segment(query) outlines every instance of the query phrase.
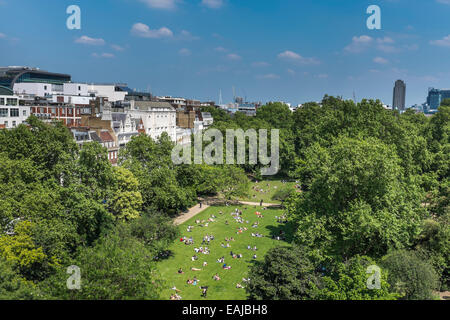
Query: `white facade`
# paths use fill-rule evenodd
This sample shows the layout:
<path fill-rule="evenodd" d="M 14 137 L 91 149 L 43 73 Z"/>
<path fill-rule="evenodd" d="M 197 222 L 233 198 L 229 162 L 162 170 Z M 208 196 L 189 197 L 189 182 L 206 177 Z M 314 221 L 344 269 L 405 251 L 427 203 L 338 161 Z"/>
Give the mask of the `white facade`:
<path fill-rule="evenodd" d="M 54 94 L 64 94 L 64 85 L 59 85 L 47 83 L 15 83 L 13 90 L 16 95 L 31 95 L 41 97 L 46 97 L 51 96 Z"/>
<path fill-rule="evenodd" d="M 131 107 L 128 111 L 133 119 L 142 119 L 143 124 L 146 134 L 156 140 L 163 132 L 167 132 L 171 140 L 175 142 L 177 137 L 176 132 L 176 109 L 166 102 L 140 101 L 131 101 Z"/>
<path fill-rule="evenodd" d="M 91 84 L 87 85 L 88 90 L 88 94 L 95 94 L 96 97 L 100 97 L 107 98 L 109 102 L 123 101 L 124 100 L 127 93 L 126 91 L 116 91 L 116 85 L 112 84 Z"/>
<path fill-rule="evenodd" d="M 81 96 L 88 96 L 88 85 L 83 83 L 64 83 L 63 87 L 65 96 L 66 95 Z"/>
<path fill-rule="evenodd" d="M 67 95 L 54 95 L 46 99 L 49 100 L 47 101 L 54 103 L 62 103 L 76 105 L 89 105 L 90 101 L 96 98 L 87 96 Z"/>
<path fill-rule="evenodd" d="M 30 114 L 30 107 L 24 106 L 19 106 L 19 97 L 16 96 L 6 95 L 5 96 L 1 95 L 0 98 L 0 125 L 5 128 L 9 129 L 13 128 L 26 121 Z"/>

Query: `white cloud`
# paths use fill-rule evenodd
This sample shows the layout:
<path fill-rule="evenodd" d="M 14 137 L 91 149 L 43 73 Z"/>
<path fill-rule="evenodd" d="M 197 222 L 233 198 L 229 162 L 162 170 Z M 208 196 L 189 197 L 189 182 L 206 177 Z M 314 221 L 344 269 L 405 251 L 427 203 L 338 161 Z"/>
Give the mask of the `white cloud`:
<path fill-rule="evenodd" d="M 5 34 L 0 32 L 0 39 L 5 39 L 6 37 L 6 35 Z"/>
<path fill-rule="evenodd" d="M 389 37 L 377 38 L 375 39 L 369 36 L 365 35 L 358 36 L 353 36 L 351 44 L 344 48 L 344 51 L 351 53 L 360 53 L 365 51 L 369 48 L 374 48 L 385 53 L 390 53 L 397 52 L 400 50 L 394 46 L 395 41 Z"/>
<path fill-rule="evenodd" d="M 287 69 L 287 72 L 292 75 L 295 75 L 297 73 L 295 71 L 291 69 Z"/>
<path fill-rule="evenodd" d="M 259 68 L 266 67 L 270 66 L 270 64 L 266 62 L 260 61 L 262 62 L 256 62 L 252 63 L 252 67 Z"/>
<path fill-rule="evenodd" d="M 224 4 L 223 0 L 202 0 L 202 5 L 203 5 L 209 8 L 216 9 L 221 8 L 223 5 Z"/>
<path fill-rule="evenodd" d="M 182 30 L 179 37 L 177 37 L 181 40 L 190 41 L 201 39 L 199 37 L 192 35 L 189 31 L 183 30 Z"/>
<path fill-rule="evenodd" d="M 232 53 L 227 55 L 227 59 L 237 61 L 237 60 L 241 60 L 242 58 L 242 57 L 236 54 Z"/>
<path fill-rule="evenodd" d="M 443 47 L 450 47 L 450 35 L 449 35 L 439 40 L 434 40 L 430 41 L 430 44 Z"/>
<path fill-rule="evenodd" d="M 146 4 L 147 4 L 148 7 L 158 9 L 171 10 L 175 8 L 176 6 L 176 1 L 174 0 L 139 0 L 142 2 Z"/>
<path fill-rule="evenodd" d="M 218 47 L 214 49 L 215 51 L 220 52 L 225 52 L 228 50 L 222 47 Z"/>
<path fill-rule="evenodd" d="M 111 47 L 112 48 L 117 51 L 124 51 L 125 49 L 124 47 L 114 44 L 112 44 Z"/>
<path fill-rule="evenodd" d="M 184 56 L 189 56 L 191 55 L 191 51 L 189 49 L 185 48 L 184 48 L 179 51 L 179 55 Z"/>
<path fill-rule="evenodd" d="M 98 53 L 93 53 L 92 56 L 98 58 L 113 58 L 115 57 L 114 54 L 108 53 L 96 54 Z"/>
<path fill-rule="evenodd" d="M 149 38 L 169 38 L 173 37 L 173 32 L 169 29 L 165 27 L 158 29 L 153 30 L 149 28 L 150 27 L 142 23 L 137 23 L 133 25 L 131 32 L 134 35 L 138 37 Z"/>
<path fill-rule="evenodd" d="M 388 60 L 381 57 L 377 57 L 373 59 L 374 62 L 378 64 L 387 64 L 389 61 Z"/>
<path fill-rule="evenodd" d="M 105 42 L 103 39 L 99 38 L 93 38 L 86 36 L 81 36 L 81 37 L 76 39 L 75 42 L 77 43 L 89 45 L 93 45 L 100 46 L 105 44 Z"/>
<path fill-rule="evenodd" d="M 360 37 L 354 36 L 352 39 L 352 43 L 343 49 L 346 51 L 353 53 L 358 53 L 363 51 L 371 45 L 373 41 L 373 38 L 369 36 L 365 35 L 358 36 Z"/>
<path fill-rule="evenodd" d="M 320 74 L 316 76 L 317 78 L 324 79 L 328 78 L 330 76 L 327 74 Z"/>
<path fill-rule="evenodd" d="M 450 0 L 437 0 L 438 3 L 450 5 Z"/>
<path fill-rule="evenodd" d="M 278 58 L 287 60 L 300 63 L 300 64 L 309 65 L 318 64 L 321 62 L 315 58 L 309 58 L 303 57 L 300 55 L 292 51 L 287 50 L 279 54 L 278 53 Z"/>
<path fill-rule="evenodd" d="M 280 76 L 276 74 L 271 73 L 269 74 L 268 74 L 256 76 L 257 79 L 265 80 L 266 79 L 280 79 Z"/>

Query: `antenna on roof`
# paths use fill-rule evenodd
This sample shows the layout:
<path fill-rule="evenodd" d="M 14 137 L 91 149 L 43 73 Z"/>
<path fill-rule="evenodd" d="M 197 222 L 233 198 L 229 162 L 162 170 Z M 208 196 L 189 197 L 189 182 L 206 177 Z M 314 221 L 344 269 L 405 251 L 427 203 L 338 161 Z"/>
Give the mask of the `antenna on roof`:
<path fill-rule="evenodd" d="M 223 104 L 222 97 L 222 92 L 220 88 L 219 93 L 219 105 L 222 105 Z"/>

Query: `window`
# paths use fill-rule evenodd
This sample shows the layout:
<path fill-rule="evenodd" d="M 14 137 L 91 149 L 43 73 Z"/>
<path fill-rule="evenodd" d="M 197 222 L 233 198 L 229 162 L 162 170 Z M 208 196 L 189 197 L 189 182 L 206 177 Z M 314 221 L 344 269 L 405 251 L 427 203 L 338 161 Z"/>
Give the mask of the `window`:
<path fill-rule="evenodd" d="M 16 121 L 12 121 L 12 126 L 15 127 L 16 127 Z"/>
<path fill-rule="evenodd" d="M 47 86 L 45 84 L 44 89 L 45 90 L 47 90 Z"/>
<path fill-rule="evenodd" d="M 8 127 L 8 121 L 5 121 L 4 123 L 5 127 Z"/>
<path fill-rule="evenodd" d="M 18 102 L 17 99 L 11 98 L 7 98 L 7 105 L 16 106 Z"/>
<path fill-rule="evenodd" d="M 44 108 L 42 107 L 39 108 L 39 113 L 44 113 Z"/>
<path fill-rule="evenodd" d="M 0 105 L 4 105 L 5 101 L 5 99 L 4 98 L 0 98 Z"/>
<path fill-rule="evenodd" d="M 78 86 L 78 90 L 81 91 L 81 86 Z"/>
<path fill-rule="evenodd" d="M 8 109 L 6 108 L 0 108 L 0 117 L 8 117 Z"/>
<path fill-rule="evenodd" d="M 27 116 L 27 111 L 25 110 L 23 110 L 23 116 Z"/>
<path fill-rule="evenodd" d="M 19 117 L 19 109 L 13 108 L 11 108 L 10 111 L 10 117 Z"/>

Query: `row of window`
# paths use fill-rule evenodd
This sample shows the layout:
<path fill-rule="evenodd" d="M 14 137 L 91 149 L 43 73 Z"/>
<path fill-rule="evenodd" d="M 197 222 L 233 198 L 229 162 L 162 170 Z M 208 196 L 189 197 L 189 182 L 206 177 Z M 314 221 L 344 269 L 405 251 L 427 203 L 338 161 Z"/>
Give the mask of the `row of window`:
<path fill-rule="evenodd" d="M 15 108 L 7 109 L 9 108 L 0 108 L 0 117 L 8 117 L 8 109 L 9 111 L 9 117 L 19 117 L 19 109 Z M 27 117 L 27 113 L 26 110 L 23 110 L 23 116 Z"/>
<path fill-rule="evenodd" d="M 17 122 L 16 121 L 12 121 L 12 126 L 15 127 L 17 126 Z M 4 121 L 5 128 L 6 126 L 7 128 L 9 124 L 8 121 Z"/>
<path fill-rule="evenodd" d="M 6 106 L 17 106 L 18 104 L 18 99 L 14 98 L 0 98 L 0 105 L 5 105 L 5 100 L 6 102 Z"/>

